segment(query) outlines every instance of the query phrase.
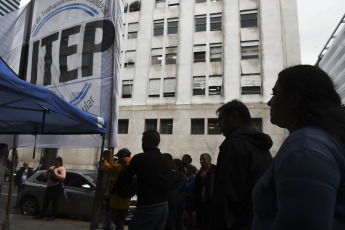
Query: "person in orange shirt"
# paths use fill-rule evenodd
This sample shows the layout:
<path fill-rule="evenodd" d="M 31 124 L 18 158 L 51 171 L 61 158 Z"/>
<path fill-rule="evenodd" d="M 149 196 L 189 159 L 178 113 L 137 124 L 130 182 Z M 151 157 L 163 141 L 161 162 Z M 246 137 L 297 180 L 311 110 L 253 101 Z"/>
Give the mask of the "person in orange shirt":
<path fill-rule="evenodd" d="M 110 196 L 109 199 L 108 204 L 111 211 L 112 221 L 115 225 L 115 230 L 123 230 L 126 218 L 127 213 L 130 206 L 131 198 L 122 198 L 115 194 L 109 194 L 109 191 L 105 196 Z M 128 165 L 131 159 L 131 152 L 127 148 L 123 148 L 118 151 L 115 156 L 119 159 L 115 163 L 108 166 L 104 168 L 105 171 L 108 175 L 111 181 L 111 185 L 110 188 L 115 184 L 117 180 L 121 173 L 122 169 L 125 165 Z"/>

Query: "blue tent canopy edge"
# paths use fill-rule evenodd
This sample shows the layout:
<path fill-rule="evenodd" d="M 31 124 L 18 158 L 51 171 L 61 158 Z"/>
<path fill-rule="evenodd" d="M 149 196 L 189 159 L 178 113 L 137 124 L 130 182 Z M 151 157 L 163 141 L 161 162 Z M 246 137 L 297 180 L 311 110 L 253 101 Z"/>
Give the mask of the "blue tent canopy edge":
<path fill-rule="evenodd" d="M 55 134 L 106 134 L 107 119 L 102 117 L 91 114 L 80 109 L 74 106 L 48 89 L 35 85 L 20 79 L 12 69 L 0 58 L 0 134 Z"/>

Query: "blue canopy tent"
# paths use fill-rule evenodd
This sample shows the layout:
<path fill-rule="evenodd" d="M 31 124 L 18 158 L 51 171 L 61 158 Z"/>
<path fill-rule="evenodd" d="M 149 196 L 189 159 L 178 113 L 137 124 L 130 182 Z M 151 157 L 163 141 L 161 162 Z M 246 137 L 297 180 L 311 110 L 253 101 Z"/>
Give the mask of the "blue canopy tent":
<path fill-rule="evenodd" d="M 0 134 L 30 134 L 34 135 L 81 134 L 99 134 L 103 135 L 101 158 L 103 152 L 107 121 L 106 119 L 86 112 L 72 105 L 51 91 L 22 80 L 14 73 L 0 56 Z M 9 213 L 10 201 L 12 191 L 12 177 L 10 186 L 9 199 L 7 207 L 7 217 Z M 99 190 L 101 180 L 99 172 L 98 179 L 97 190 Z"/>
<path fill-rule="evenodd" d="M 99 117 L 86 112 L 72 105 L 51 91 L 22 80 L 8 67 L 4 61 L 0 57 L 0 134 L 88 134 L 105 134 L 107 122 L 105 118 Z"/>

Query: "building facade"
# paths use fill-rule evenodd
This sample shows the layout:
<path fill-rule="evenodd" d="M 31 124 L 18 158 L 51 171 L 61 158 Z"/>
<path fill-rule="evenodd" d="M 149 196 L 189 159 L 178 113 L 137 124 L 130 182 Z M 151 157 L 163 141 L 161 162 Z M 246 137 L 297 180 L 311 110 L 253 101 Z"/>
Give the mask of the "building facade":
<path fill-rule="evenodd" d="M 19 8 L 20 4 L 20 1 L 22 0 L 0 0 L 0 16 L 2 16 Z"/>
<path fill-rule="evenodd" d="M 218 153 L 218 148 L 224 139 L 216 126 L 217 122 L 216 109 L 232 99 L 240 99 L 249 107 L 253 120 L 253 124 L 272 137 L 274 145 L 271 151 L 274 156 L 287 133 L 283 130 L 274 126 L 270 122 L 269 108 L 267 104 L 278 73 L 284 68 L 300 63 L 300 51 L 296 1 L 280 0 L 190 0 L 186 1 L 172 0 L 125 0 L 119 96 L 120 100 L 119 115 L 119 148 L 127 147 L 134 153 L 141 152 L 141 136 L 146 129 L 157 129 L 161 135 L 160 151 L 170 153 L 178 159 L 184 154 L 191 154 L 197 166 L 200 153 L 206 152 L 212 154 L 214 163 Z"/>
<path fill-rule="evenodd" d="M 193 159 L 193 164 L 199 167 L 199 157 L 201 153 L 211 153 L 212 163 L 216 162 L 219 146 L 225 138 L 218 131 L 216 110 L 225 103 L 234 99 L 242 100 L 249 108 L 255 126 L 271 136 L 274 144 L 271 150 L 273 157 L 287 135 L 287 131 L 271 124 L 268 103 L 278 74 L 281 70 L 289 66 L 300 64 L 300 50 L 296 0 L 129 0 L 125 0 L 123 27 L 120 79 L 118 93 L 119 101 L 118 146 L 115 151 L 126 146 L 133 154 L 142 152 L 141 145 L 142 132 L 149 129 L 157 129 L 161 135 L 160 150 L 172 154 L 174 158 L 180 158 L 184 154 L 190 154 Z M 94 169 L 100 154 L 99 149 L 46 149 L 36 155 L 52 156 L 61 155 L 67 168 L 85 168 Z"/>

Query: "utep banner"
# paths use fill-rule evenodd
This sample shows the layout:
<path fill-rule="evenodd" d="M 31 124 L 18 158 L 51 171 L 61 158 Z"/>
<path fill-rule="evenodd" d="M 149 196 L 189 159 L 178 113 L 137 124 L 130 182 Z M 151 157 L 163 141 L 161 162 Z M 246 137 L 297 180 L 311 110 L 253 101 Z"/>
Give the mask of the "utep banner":
<path fill-rule="evenodd" d="M 119 74 L 120 44 L 122 33 L 122 22 L 123 0 L 33 0 L 28 5 L 0 18 L 0 55 L 7 64 L 24 80 L 49 89 L 75 106 L 85 111 L 108 119 L 106 146 L 113 147 L 117 146 L 118 78 Z M 70 147 L 100 147 L 102 142 L 100 135 L 52 136 L 40 135 L 37 139 L 37 146 L 49 148 Z M 29 135 L 20 135 L 19 140 L 19 146 L 33 146 L 35 138 Z"/>

